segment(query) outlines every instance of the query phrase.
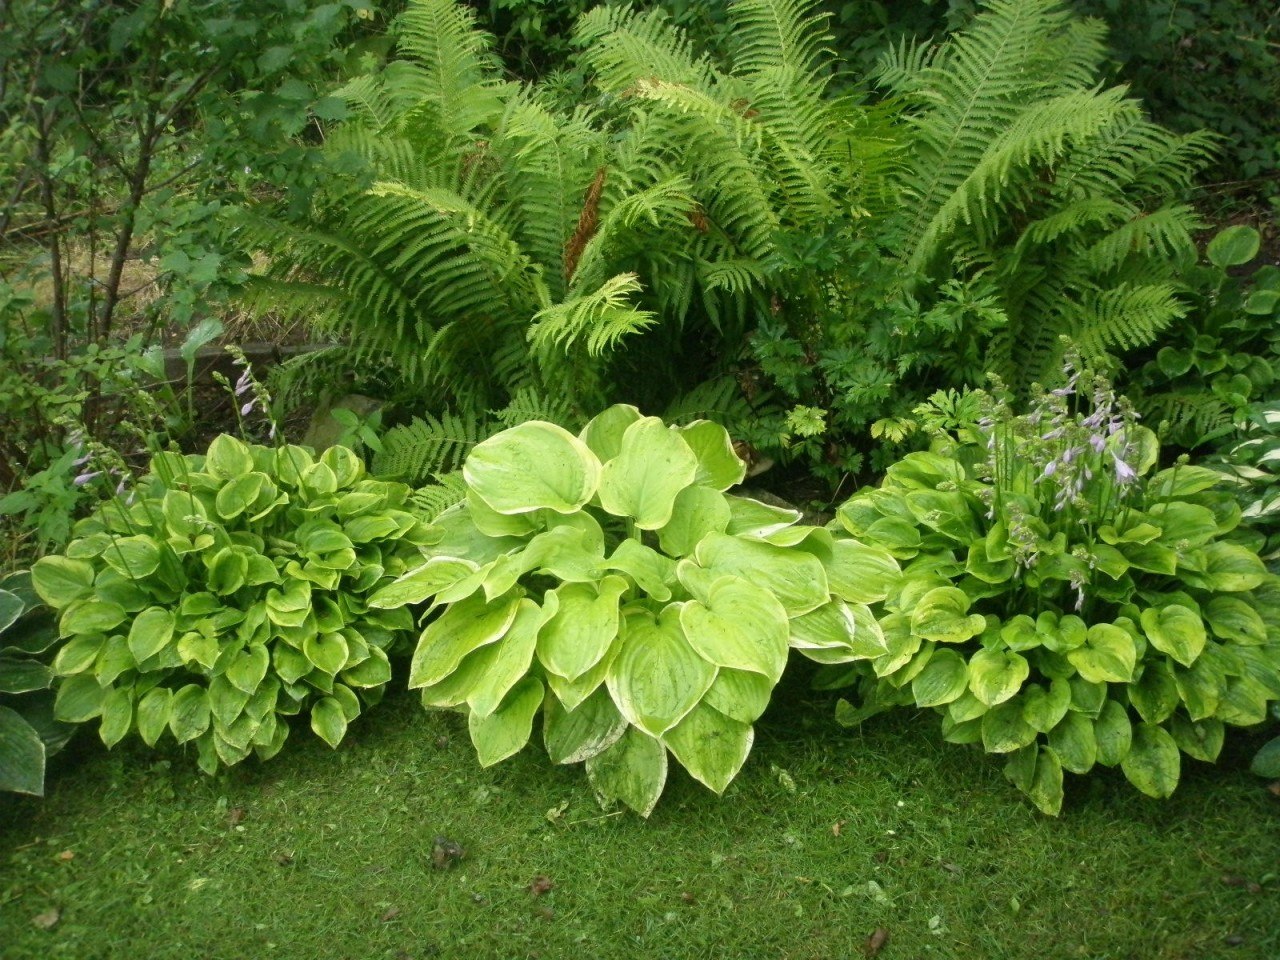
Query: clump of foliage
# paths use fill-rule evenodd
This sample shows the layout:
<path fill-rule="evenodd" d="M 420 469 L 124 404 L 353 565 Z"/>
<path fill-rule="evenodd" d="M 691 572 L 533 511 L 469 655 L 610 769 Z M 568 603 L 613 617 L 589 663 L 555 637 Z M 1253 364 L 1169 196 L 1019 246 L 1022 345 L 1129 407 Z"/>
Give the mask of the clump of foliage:
<path fill-rule="evenodd" d="M 1241 439 L 1226 445 L 1217 454 L 1205 460 L 1205 465 L 1220 471 L 1228 478 L 1241 505 L 1243 523 L 1256 533 L 1255 546 L 1264 560 L 1273 566 L 1280 560 L 1280 400 L 1253 406 L 1247 411 Z"/>
<path fill-rule="evenodd" d="M 857 705 L 843 703 L 839 717 L 853 724 L 896 704 L 932 707 L 942 714 L 945 738 L 1008 756 L 1007 775 L 1043 811 L 1056 814 L 1062 802 L 1063 770 L 1084 774 L 1097 763 L 1119 767 L 1139 790 L 1157 798 L 1170 795 L 1180 778 L 1180 753 L 1212 762 L 1222 746 L 1225 726 L 1259 724 L 1280 694 L 1280 624 L 1276 612 L 1277 582 L 1254 552 L 1227 539 L 1242 514 L 1214 471 L 1182 463 L 1153 474 L 1159 444 L 1105 380 L 1067 365 L 1065 386 L 1037 396 L 1029 412 L 1016 416 L 1006 402 L 978 393 L 922 411 L 925 418 L 962 420 L 960 428 L 939 434 L 932 450 L 909 455 L 890 468 L 881 486 L 859 492 L 839 509 L 838 526 L 864 542 L 884 545 L 903 561 L 903 573 L 877 611 L 882 637 L 858 640 L 857 668 L 836 668 L 827 684 L 858 683 Z M 974 403 L 984 408 L 974 424 Z"/>
<path fill-rule="evenodd" d="M 1243 419 L 1249 406 L 1272 396 L 1280 379 L 1280 335 L 1276 334 L 1280 311 L 1280 268 L 1267 264 L 1243 276 L 1239 269 L 1257 259 L 1261 237 L 1255 228 L 1238 224 L 1223 229 L 1206 245 L 1207 263 L 1188 271 L 1184 277 L 1190 309 L 1186 318 L 1163 337 L 1155 356 L 1132 374 L 1128 390 L 1167 444 L 1187 449 L 1223 442 Z"/>
<path fill-rule="evenodd" d="M 440 514 L 429 528 L 426 562 L 375 594 L 371 606 L 394 608 L 431 599 L 439 615 L 422 631 L 408 679 L 428 707 L 462 708 L 482 765 L 497 763 L 525 747 L 540 712 L 547 751 L 556 763 L 582 763 L 603 802 L 620 801 L 647 817 L 663 792 L 669 753 L 697 779 L 719 794 L 740 770 L 753 743 L 752 725 L 764 710 L 787 662 L 789 645 L 817 658 L 846 649 L 856 616 L 844 601 L 863 599 L 858 570 L 894 562 L 887 554 L 849 544 L 839 550 L 826 530 L 797 524 L 798 513 L 725 493 L 746 471 L 723 427 L 705 420 L 676 428 L 619 404 L 592 419 L 577 437 L 550 422 L 531 421 L 504 431 L 476 446 L 464 464 L 466 500 Z"/>
<path fill-rule="evenodd" d="M 128 499 L 117 497 L 77 524 L 64 554 L 42 558 L 31 570 L 36 591 L 57 612 L 61 646 L 52 667 L 60 678 L 55 715 L 71 723 L 100 718 L 100 738 L 111 747 L 133 729 L 151 746 L 168 730 L 179 743 L 196 742 L 200 768 L 210 773 L 254 753 L 266 760 L 281 749 L 289 732 L 287 717 L 307 712 L 312 730 L 335 748 L 363 707 L 377 702 L 392 674 L 388 654 L 407 639 L 413 624 L 409 612 L 370 609 L 368 597 L 407 568 L 423 531 L 416 515 L 405 508 L 411 491 L 404 485 L 368 478 L 362 461 L 346 448 L 332 447 L 317 459 L 306 447 L 249 445 L 225 434 L 214 440 L 205 455 L 158 454 Z"/>
<path fill-rule="evenodd" d="M 0 579 L 0 790 L 43 795 L 46 759 L 62 748 L 73 733 L 73 727 L 54 720 L 52 687 L 54 675 L 48 664 L 58 637 L 52 617 L 32 588 L 30 572 L 18 571 Z"/>

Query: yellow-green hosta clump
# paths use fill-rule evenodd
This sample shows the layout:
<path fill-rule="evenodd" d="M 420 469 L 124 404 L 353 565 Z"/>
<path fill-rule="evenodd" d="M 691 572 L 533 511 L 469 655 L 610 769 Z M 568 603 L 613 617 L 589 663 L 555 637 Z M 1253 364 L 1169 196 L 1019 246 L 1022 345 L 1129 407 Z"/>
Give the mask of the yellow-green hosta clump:
<path fill-rule="evenodd" d="M 858 619 L 873 622 L 862 600 L 885 565 L 897 569 L 887 552 L 839 548 L 827 530 L 799 524 L 799 513 L 724 492 L 742 480 L 745 469 L 722 426 L 706 421 L 672 427 L 622 404 L 597 415 L 578 436 L 550 423 L 531 420 L 478 444 L 464 465 L 467 497 L 432 523 L 427 561 L 375 595 L 372 605 L 391 607 L 431 600 L 438 615 L 426 626 L 413 657 L 410 678 L 428 707 L 463 708 L 482 764 L 494 764 L 524 748 L 540 715 L 546 748 L 556 763 L 582 763 L 602 801 L 620 801 L 647 817 L 664 789 L 669 753 L 703 784 L 720 794 L 740 770 L 753 742 L 753 724 L 765 709 L 793 646 L 812 656 L 846 658 Z"/>
<path fill-rule="evenodd" d="M 150 746 L 168 731 L 179 743 L 195 742 L 201 769 L 211 773 L 255 753 L 265 760 L 280 750 L 289 732 L 287 717 L 309 711 L 312 731 L 335 747 L 364 705 L 377 702 L 392 674 L 388 653 L 409 641 L 414 623 L 407 610 L 370 609 L 367 598 L 418 560 L 422 521 L 406 508 L 410 488 L 369 478 L 359 457 L 344 447 L 329 448 L 318 459 L 307 448 L 251 446 L 223 435 L 202 455 L 158 454 L 128 501 L 118 497 L 78 524 L 64 555 L 45 557 L 32 568 L 34 588 L 59 614 L 60 647 L 52 666 L 60 681 L 55 707 L 58 718 L 77 723 L 100 717 L 100 738 L 111 747 L 133 729 Z"/>

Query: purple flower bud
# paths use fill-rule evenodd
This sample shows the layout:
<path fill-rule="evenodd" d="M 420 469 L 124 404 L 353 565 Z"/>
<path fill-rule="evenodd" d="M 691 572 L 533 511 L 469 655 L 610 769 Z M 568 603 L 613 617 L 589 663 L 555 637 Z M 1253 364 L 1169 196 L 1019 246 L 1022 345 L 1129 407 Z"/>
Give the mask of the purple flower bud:
<path fill-rule="evenodd" d="M 1118 454 L 1113 454 L 1116 482 L 1123 485 L 1133 481 L 1137 476 L 1133 468 L 1120 458 Z"/>
<path fill-rule="evenodd" d="M 101 475 L 101 471 L 95 471 L 82 474 L 74 478 L 73 483 L 76 487 L 82 487 Z"/>
<path fill-rule="evenodd" d="M 252 384 L 249 378 L 249 372 L 247 367 L 242 373 L 235 385 L 234 392 L 236 396 L 241 396 L 249 390 Z"/>
<path fill-rule="evenodd" d="M 1058 462 L 1054 460 L 1048 463 L 1044 469 L 1041 479 L 1046 479 L 1053 476 L 1056 472 L 1058 467 Z"/>
<path fill-rule="evenodd" d="M 115 495 L 118 496 L 122 495 L 125 491 L 127 487 L 126 482 L 122 479 L 118 484 L 115 491 Z"/>
<path fill-rule="evenodd" d="M 1099 434 L 1090 435 L 1089 442 L 1095 453 L 1102 453 L 1105 447 L 1106 438 Z"/>
<path fill-rule="evenodd" d="M 92 453 L 86 453 L 73 461 L 72 465 L 76 467 L 82 466 L 89 462 L 92 456 Z"/>
<path fill-rule="evenodd" d="M 254 408 L 256 401 L 254 400 L 250 400 L 243 405 L 240 410 L 241 416 L 246 416 L 250 414 Z"/>

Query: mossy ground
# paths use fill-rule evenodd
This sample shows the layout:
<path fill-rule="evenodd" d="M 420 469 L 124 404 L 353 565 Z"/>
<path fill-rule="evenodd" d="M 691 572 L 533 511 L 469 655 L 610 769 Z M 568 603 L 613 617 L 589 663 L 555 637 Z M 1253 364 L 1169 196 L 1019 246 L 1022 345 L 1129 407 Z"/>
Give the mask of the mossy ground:
<path fill-rule="evenodd" d="M 471 958 L 858 958 L 877 927 L 890 934 L 879 957 L 1014 960 L 1056 958 L 1280 958 L 1280 801 L 1247 772 L 1247 759 L 1265 736 L 1236 733 L 1218 767 L 1187 763 L 1178 793 L 1165 802 L 1142 798 L 1113 770 L 1069 780 L 1067 802 L 1058 820 L 1038 814 L 1002 777 L 999 760 L 941 742 L 933 715 L 882 717 L 850 732 L 832 723 L 830 702 L 787 688 L 760 724 L 749 764 L 721 800 L 676 770 L 652 819 L 600 811 L 579 768 L 556 768 L 538 748 L 488 770 L 479 769 L 459 716 L 423 713 L 412 696 L 398 694 L 357 722 L 336 753 L 300 729 L 276 760 L 208 779 L 177 747 L 154 753 L 135 743 L 106 753 L 86 730 L 51 777 L 47 800 L 0 797 L 0 951 L 5 960 L 32 958 Z M 433 869 L 431 847 L 439 834 L 465 846 L 466 856 L 450 869 Z"/>

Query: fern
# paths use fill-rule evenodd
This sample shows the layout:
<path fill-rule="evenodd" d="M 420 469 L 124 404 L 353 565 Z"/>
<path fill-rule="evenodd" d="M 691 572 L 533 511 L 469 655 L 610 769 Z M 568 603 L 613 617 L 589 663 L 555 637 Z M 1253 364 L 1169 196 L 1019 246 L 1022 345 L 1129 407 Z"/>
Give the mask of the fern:
<path fill-rule="evenodd" d="M 410 497 L 410 505 L 424 521 L 429 522 L 435 519 L 443 511 L 465 499 L 467 487 L 462 474 L 460 470 L 432 476 L 431 482 L 414 490 Z"/>
<path fill-rule="evenodd" d="M 427 482 L 433 476 L 459 470 L 469 451 L 489 435 L 485 425 L 476 419 L 446 411 L 437 418 L 428 413 L 414 419 L 408 424 L 391 428 L 382 438 L 382 449 L 374 457 L 373 472 L 378 475 L 415 485 Z"/>

